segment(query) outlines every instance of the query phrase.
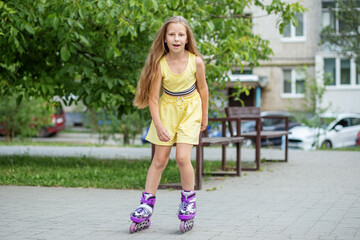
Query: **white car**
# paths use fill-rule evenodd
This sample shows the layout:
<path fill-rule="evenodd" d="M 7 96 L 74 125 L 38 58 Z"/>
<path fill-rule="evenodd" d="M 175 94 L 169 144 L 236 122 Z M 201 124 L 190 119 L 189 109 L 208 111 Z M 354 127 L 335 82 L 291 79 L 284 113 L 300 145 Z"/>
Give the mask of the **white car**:
<path fill-rule="evenodd" d="M 360 130 L 360 114 L 352 113 L 344 113 L 336 116 L 328 114 L 326 115 L 322 115 L 321 118 L 325 123 L 330 121 L 330 124 L 324 124 L 322 128 L 312 128 L 305 126 L 298 126 L 291 129 L 291 133 L 288 138 L 289 140 L 289 148 L 298 148 L 306 150 L 315 149 L 317 145 L 322 148 L 336 148 L 354 146 L 356 141 L 357 134 Z"/>

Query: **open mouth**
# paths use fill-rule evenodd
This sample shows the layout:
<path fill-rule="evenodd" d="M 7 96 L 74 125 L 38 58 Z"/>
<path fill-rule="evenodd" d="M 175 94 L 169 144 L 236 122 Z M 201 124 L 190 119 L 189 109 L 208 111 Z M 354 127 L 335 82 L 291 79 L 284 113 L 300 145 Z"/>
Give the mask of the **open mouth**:
<path fill-rule="evenodd" d="M 180 44 L 173 44 L 173 47 L 178 48 L 176 47 L 180 47 Z"/>

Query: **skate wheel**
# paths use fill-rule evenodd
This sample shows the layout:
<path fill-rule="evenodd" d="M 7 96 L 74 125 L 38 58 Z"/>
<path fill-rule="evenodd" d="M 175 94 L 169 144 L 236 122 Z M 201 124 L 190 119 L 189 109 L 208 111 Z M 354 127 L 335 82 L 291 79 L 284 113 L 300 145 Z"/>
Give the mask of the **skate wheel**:
<path fill-rule="evenodd" d="M 135 232 L 135 229 L 137 224 L 133 222 L 130 227 L 130 232 L 131 234 Z"/>
<path fill-rule="evenodd" d="M 185 221 L 181 221 L 180 227 L 180 231 L 183 233 L 189 231 L 193 228 L 194 222 L 194 221 L 192 218 L 191 220 Z"/>
<path fill-rule="evenodd" d="M 130 227 L 130 232 L 131 234 L 145 229 L 149 228 L 151 223 L 150 219 L 146 220 L 140 223 L 137 223 L 133 222 Z"/>

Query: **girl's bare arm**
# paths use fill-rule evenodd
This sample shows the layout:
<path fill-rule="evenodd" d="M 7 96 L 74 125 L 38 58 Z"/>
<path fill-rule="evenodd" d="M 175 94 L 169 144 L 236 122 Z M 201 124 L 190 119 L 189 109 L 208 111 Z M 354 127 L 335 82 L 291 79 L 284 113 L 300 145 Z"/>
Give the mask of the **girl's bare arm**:
<path fill-rule="evenodd" d="M 197 86 L 202 102 L 202 116 L 201 131 L 205 130 L 208 124 L 208 86 L 206 81 L 205 72 L 205 66 L 203 60 L 199 57 L 197 55 L 196 60 L 196 72 Z"/>
<path fill-rule="evenodd" d="M 158 137 L 161 141 L 165 141 L 166 142 L 170 140 L 170 136 L 168 132 L 164 126 L 162 124 L 160 117 L 159 111 L 159 107 L 158 103 L 161 85 L 161 81 L 162 81 L 160 64 L 158 64 L 156 77 L 154 82 L 153 83 L 150 87 L 149 96 L 149 108 L 153 122 L 157 131 Z"/>

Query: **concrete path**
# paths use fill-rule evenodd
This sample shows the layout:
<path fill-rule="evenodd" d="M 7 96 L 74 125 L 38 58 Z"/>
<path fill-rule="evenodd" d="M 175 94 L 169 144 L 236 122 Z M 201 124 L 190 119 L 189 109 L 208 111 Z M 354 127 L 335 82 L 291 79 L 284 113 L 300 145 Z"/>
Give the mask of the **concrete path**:
<path fill-rule="evenodd" d="M 80 157 L 91 157 L 105 159 L 150 159 L 151 153 L 151 146 L 147 145 L 146 147 L 117 147 L 113 146 L 99 147 L 87 147 L 75 146 L 71 147 L 67 146 L 60 147 L 48 146 L 0 146 L 0 155 L 15 155 L 13 154 L 21 155 L 44 156 L 53 156 L 57 157 L 62 156 L 69 157 L 73 156 Z M 284 151 L 277 149 L 261 149 L 261 158 L 278 159 L 284 159 Z M 221 148 L 215 148 L 204 148 L 204 160 L 221 160 Z M 242 148 L 241 157 L 242 161 L 254 161 L 255 157 L 255 149 Z M 227 160 L 235 161 L 236 157 L 236 147 L 229 147 L 227 150 Z M 175 159 L 176 148 L 173 146 L 171 153 L 170 158 Z M 193 161 L 196 159 L 196 150 L 194 146 L 191 157 Z M 297 156 L 296 152 L 303 152 L 299 150 L 293 150 L 293 156 Z"/>
<path fill-rule="evenodd" d="M 141 190 L 114 190 L 92 189 L 0 186 L 0 240 L 21 239 L 84 239 L 88 240 L 97 239 L 227 239 L 268 239 L 272 240 L 291 239 L 338 239 L 351 240 L 360 239 L 360 152 L 320 151 L 290 151 L 290 163 L 264 163 L 263 171 L 253 172 L 245 172 L 242 177 L 228 178 L 213 178 L 204 182 L 203 190 L 197 192 L 198 213 L 196 217 L 194 230 L 181 235 L 176 214 L 181 195 L 178 191 L 158 190 L 155 212 L 152 218 L 152 226 L 145 231 L 130 235 L 127 231 L 130 225 L 129 214 L 138 206 Z"/>

